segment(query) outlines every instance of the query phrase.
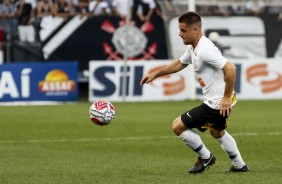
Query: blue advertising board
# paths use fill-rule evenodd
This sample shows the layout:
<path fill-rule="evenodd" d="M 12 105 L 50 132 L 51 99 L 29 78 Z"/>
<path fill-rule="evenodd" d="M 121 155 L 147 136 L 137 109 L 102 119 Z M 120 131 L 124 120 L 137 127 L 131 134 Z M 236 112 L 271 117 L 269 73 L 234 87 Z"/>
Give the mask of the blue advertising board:
<path fill-rule="evenodd" d="M 36 63 L 22 63 L 4 64 L 0 65 L 0 102 L 28 101 L 57 101 L 61 102 L 66 101 L 76 101 L 78 94 L 78 86 L 77 82 L 78 74 L 78 66 L 77 62 L 40 62 Z"/>

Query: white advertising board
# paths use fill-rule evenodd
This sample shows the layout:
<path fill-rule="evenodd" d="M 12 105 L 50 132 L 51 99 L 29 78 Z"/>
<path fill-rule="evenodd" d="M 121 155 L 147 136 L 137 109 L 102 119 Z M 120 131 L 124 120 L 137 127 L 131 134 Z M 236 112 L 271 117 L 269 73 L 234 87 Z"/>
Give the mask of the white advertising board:
<path fill-rule="evenodd" d="M 237 68 L 237 86 L 240 85 L 237 91 L 237 95 L 239 99 L 282 99 L 282 59 L 250 59 L 246 60 L 242 59 L 243 60 L 233 60 L 234 64 L 236 64 Z"/>
<path fill-rule="evenodd" d="M 172 60 L 155 60 L 153 61 L 131 61 L 127 62 L 126 77 L 126 96 L 125 101 L 133 102 L 144 101 L 163 101 L 176 100 L 195 99 L 195 86 L 194 73 L 190 65 L 180 72 L 175 74 L 161 77 L 148 84 L 145 84 L 142 88 L 140 85 L 140 81 L 144 75 L 170 63 Z M 121 61 L 91 61 L 89 64 L 89 101 L 92 102 L 101 99 L 106 99 L 113 102 L 123 101 L 122 85 L 123 81 L 123 71 L 124 63 Z"/>
<path fill-rule="evenodd" d="M 235 59 L 231 61 L 236 65 L 237 70 L 236 75 L 235 90 L 239 101 L 240 100 L 253 100 L 276 99 L 282 99 L 282 59 L 268 59 L 263 58 L 259 59 Z M 203 99 L 201 88 L 199 84 L 198 85 L 195 80 L 196 86 L 196 93 L 197 99 Z"/>
<path fill-rule="evenodd" d="M 151 72 L 171 62 L 171 60 L 156 60 L 154 61 L 148 61 L 128 62 L 126 77 L 126 96 L 125 101 L 131 102 L 146 101 L 164 101 L 175 100 L 198 99 L 203 99 L 201 88 L 195 79 L 192 67 L 189 66 L 180 72 L 159 78 L 149 84 L 145 84 L 142 89 L 139 83 L 142 78 L 146 73 Z M 235 89 L 239 100 L 253 100 L 276 99 L 282 99 L 282 59 L 268 59 L 264 58 L 258 59 L 253 59 L 235 59 L 231 61 L 236 65 L 237 69 Z M 107 61 L 90 61 L 89 76 L 89 101 L 92 101 L 100 99 L 106 99 L 112 101 L 123 101 L 122 94 L 122 90 L 123 62 L 119 62 L 115 61 L 111 62 Z"/>

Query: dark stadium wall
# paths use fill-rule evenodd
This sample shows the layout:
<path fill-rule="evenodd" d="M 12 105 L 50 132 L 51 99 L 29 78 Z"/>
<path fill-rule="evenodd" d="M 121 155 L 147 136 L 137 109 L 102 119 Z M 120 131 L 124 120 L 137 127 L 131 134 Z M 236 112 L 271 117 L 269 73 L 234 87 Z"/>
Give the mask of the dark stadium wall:
<path fill-rule="evenodd" d="M 281 21 L 277 21 L 277 15 L 275 14 L 266 14 L 262 16 L 265 26 L 265 32 L 267 52 L 267 57 L 274 57 L 275 54 L 278 48 L 282 38 L 282 23 Z"/>
<path fill-rule="evenodd" d="M 70 36 L 49 55 L 48 60 L 52 61 L 59 60 L 75 60 L 79 61 L 79 70 L 83 70 L 88 69 L 88 65 L 89 61 L 94 60 L 116 60 L 123 59 L 123 54 L 119 52 L 113 43 L 113 38 L 115 31 L 125 23 L 116 17 L 96 17 L 94 18 L 89 18 L 77 28 Z M 134 20 L 130 23 L 134 25 L 140 30 L 140 34 L 144 34 L 147 39 L 146 45 L 142 52 L 136 55 L 128 58 L 131 60 L 137 60 L 144 59 L 148 60 L 153 59 L 168 59 L 167 43 L 166 38 L 164 24 L 160 19 L 153 19 L 150 23 L 146 23 Z M 48 44 L 48 41 L 43 44 Z"/>

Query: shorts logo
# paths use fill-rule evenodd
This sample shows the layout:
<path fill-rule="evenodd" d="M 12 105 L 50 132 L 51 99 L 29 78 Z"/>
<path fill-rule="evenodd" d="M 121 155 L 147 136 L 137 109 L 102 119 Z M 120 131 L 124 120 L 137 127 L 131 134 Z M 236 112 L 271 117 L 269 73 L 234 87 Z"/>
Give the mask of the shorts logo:
<path fill-rule="evenodd" d="M 189 116 L 191 118 L 192 118 L 190 114 L 189 113 L 189 112 L 186 113 L 188 117 Z"/>
<path fill-rule="evenodd" d="M 215 124 L 209 123 L 207 123 L 203 125 L 200 127 L 206 129 L 213 126 Z"/>

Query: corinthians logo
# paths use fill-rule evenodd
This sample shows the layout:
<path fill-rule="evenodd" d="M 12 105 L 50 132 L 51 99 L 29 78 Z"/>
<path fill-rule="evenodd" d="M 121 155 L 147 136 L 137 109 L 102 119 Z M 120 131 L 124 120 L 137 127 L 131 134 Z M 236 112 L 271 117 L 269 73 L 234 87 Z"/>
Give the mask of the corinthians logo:
<path fill-rule="evenodd" d="M 58 69 L 54 69 L 47 73 L 47 74 L 44 81 L 40 81 L 38 85 L 39 91 L 42 92 L 46 93 L 46 95 L 52 96 L 63 95 L 67 95 L 69 91 L 70 92 L 75 90 L 75 81 L 71 80 L 69 80 L 68 75 L 63 71 Z"/>
<path fill-rule="evenodd" d="M 138 29 L 135 27 L 130 25 L 128 26 L 124 25 L 126 26 L 119 27 L 114 33 L 112 40 L 113 43 L 118 52 L 122 53 L 124 55 L 128 54 L 128 57 L 132 57 L 139 54 L 144 50 L 147 43 L 147 39 L 143 33 Z"/>
<path fill-rule="evenodd" d="M 147 44 L 148 44 L 148 40 L 145 34 L 155 29 L 153 24 L 149 22 L 144 23 L 140 28 L 136 27 L 134 22 L 131 22 L 130 25 L 125 25 L 125 21 L 121 21 L 120 24 L 121 26 L 117 28 L 110 22 L 106 20 L 101 26 L 103 30 L 113 35 L 112 42 L 115 48 L 113 48 L 108 42 L 103 42 L 103 47 L 105 52 L 108 56 L 107 60 L 122 60 L 122 57 L 119 55 L 127 55 L 132 60 L 145 60 L 154 59 L 153 55 L 157 54 L 157 43 L 155 42 L 150 45 L 146 48 Z M 137 58 L 135 57 L 141 54 L 141 58 Z"/>

